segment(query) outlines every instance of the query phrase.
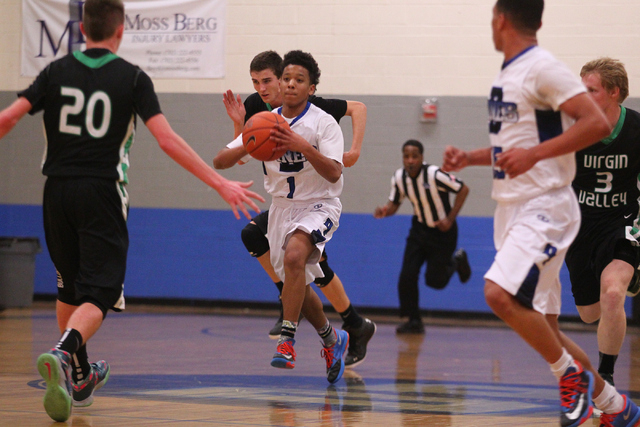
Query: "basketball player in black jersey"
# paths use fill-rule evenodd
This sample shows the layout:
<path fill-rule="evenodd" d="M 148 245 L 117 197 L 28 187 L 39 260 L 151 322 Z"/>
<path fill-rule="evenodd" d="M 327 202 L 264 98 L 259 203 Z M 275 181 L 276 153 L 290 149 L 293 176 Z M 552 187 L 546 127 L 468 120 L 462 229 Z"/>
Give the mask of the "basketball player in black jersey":
<path fill-rule="evenodd" d="M 137 115 L 141 118 L 164 151 L 179 164 L 218 192 L 239 219 L 238 209 L 250 218 L 245 204 L 259 212 L 252 198 L 265 202 L 262 197 L 247 189 L 251 184 L 228 181 L 211 169 L 181 137 L 175 133 L 162 113 L 150 78 L 137 67 L 116 56 L 124 31 L 124 6 L 122 0 L 87 0 L 84 4 L 82 31 L 86 38 L 86 51 L 75 52 L 51 63 L 42 71 L 29 88 L 19 93 L 17 101 L 0 113 L 0 138 L 9 132 L 24 115 L 43 111 L 47 145 L 43 173 L 47 178 L 44 191 L 43 212 L 46 242 L 58 275 L 57 320 L 62 336 L 55 347 L 38 358 L 37 366 L 46 383 L 44 406 L 49 416 L 58 422 L 69 419 L 72 406 L 89 406 L 93 401 L 93 393 L 107 381 L 110 367 L 105 361 L 89 364 L 86 343 L 100 327 L 109 309 L 120 310 L 124 308 L 123 286 L 128 245 L 127 219 L 128 201 L 126 190 L 129 149 L 133 141 Z"/>
<path fill-rule="evenodd" d="M 588 323 L 599 321 L 597 334 L 600 360 L 598 371 L 603 378 L 613 385 L 614 366 L 626 333 L 625 295 L 635 296 L 640 289 L 638 278 L 640 227 L 638 221 L 640 190 L 640 114 L 621 105 L 629 93 L 628 77 L 624 66 L 620 61 L 609 58 L 601 58 L 589 62 L 582 67 L 581 74 L 582 80 L 591 95 L 604 112 L 614 129 L 608 137 L 576 153 L 577 173 L 572 185 L 580 204 L 582 219 L 580 230 L 566 257 L 566 264 L 569 270 L 575 302 L 582 320 Z"/>
<path fill-rule="evenodd" d="M 275 51 L 265 51 L 255 56 L 250 65 L 250 73 L 256 93 L 249 95 L 243 104 L 239 95 L 235 97 L 231 90 L 224 94 L 224 103 L 228 114 L 234 123 L 234 138 L 241 134 L 245 121 L 259 112 L 269 111 L 282 105 L 282 98 L 279 81 L 281 74 L 282 57 Z M 315 282 L 343 320 L 342 328 L 348 332 L 350 336 L 348 353 L 345 359 L 345 367 L 354 367 L 363 362 L 366 356 L 367 344 L 375 332 L 376 326 L 371 320 L 360 316 L 351 304 L 340 279 L 328 265 L 326 252 L 320 262 L 325 278 L 316 278 Z M 353 125 L 353 138 L 350 150 L 344 153 L 343 158 L 344 166 L 353 166 L 359 157 L 366 124 L 366 106 L 360 102 L 335 99 L 326 99 L 311 95 L 309 101 L 332 116 L 338 122 L 346 115 L 351 117 Z M 282 294 L 283 284 L 277 276 L 271 264 L 269 243 L 266 237 L 269 211 L 265 211 L 255 217 L 242 231 L 241 237 L 249 253 L 257 259 Z M 247 154 L 243 147 L 235 148 L 224 147 L 216 156 L 213 161 L 215 169 L 223 169 L 231 167 Z M 282 308 L 280 317 L 269 333 L 270 338 L 279 339 L 282 323 Z"/>

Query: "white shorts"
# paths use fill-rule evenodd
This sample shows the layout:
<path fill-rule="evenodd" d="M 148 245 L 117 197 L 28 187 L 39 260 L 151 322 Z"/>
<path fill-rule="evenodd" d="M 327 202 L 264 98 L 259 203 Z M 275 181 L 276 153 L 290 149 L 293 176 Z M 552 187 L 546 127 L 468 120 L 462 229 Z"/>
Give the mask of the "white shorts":
<path fill-rule="evenodd" d="M 317 278 L 325 277 L 319 263 L 325 244 L 331 239 L 333 234 L 338 227 L 342 206 L 338 198 L 330 199 L 324 199 L 313 202 L 296 203 L 279 198 L 275 198 L 270 206 L 267 232 L 270 248 L 270 260 L 278 277 L 284 282 L 285 278 L 284 269 L 284 254 L 289 240 L 294 231 L 299 229 L 312 236 L 315 248 L 307 261 L 305 272 L 306 276 L 306 285 L 312 282 Z"/>
<path fill-rule="evenodd" d="M 529 200 L 509 203 L 499 202 L 494 217 L 494 240 L 497 252 L 494 262 L 484 277 L 494 282 L 518 299 L 523 304 L 543 314 L 560 314 L 561 302 L 561 286 L 559 275 L 567 250 L 579 231 L 580 223 L 580 209 L 573 190 L 569 187 L 553 190 Z"/>

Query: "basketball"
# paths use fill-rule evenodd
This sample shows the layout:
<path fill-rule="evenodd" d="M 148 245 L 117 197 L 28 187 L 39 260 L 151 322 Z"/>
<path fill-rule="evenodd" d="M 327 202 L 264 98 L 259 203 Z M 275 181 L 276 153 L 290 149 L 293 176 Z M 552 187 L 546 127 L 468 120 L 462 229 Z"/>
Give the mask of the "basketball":
<path fill-rule="evenodd" d="M 262 161 L 270 161 L 278 159 L 285 154 L 286 149 L 273 150 L 278 146 L 271 138 L 271 131 L 277 124 L 287 129 L 289 125 L 282 116 L 267 111 L 263 111 L 252 116 L 246 123 L 243 130 L 243 143 L 246 150 L 253 158 Z"/>

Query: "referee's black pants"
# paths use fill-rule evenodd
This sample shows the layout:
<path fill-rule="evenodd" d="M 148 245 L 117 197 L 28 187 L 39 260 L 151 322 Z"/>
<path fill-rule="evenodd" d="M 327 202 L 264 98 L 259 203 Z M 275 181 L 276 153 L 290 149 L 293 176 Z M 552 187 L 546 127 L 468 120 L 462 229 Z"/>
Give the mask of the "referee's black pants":
<path fill-rule="evenodd" d="M 402 267 L 398 283 L 398 289 L 400 304 L 400 316 L 415 319 L 420 319 L 418 280 L 422 265 L 426 263 L 425 281 L 427 286 L 436 289 L 443 289 L 448 283 L 456 268 L 452 257 L 457 245 L 457 238 L 458 230 L 455 222 L 447 232 L 443 232 L 435 228 L 431 228 L 419 222 L 414 215 L 412 225 L 406 243 Z"/>

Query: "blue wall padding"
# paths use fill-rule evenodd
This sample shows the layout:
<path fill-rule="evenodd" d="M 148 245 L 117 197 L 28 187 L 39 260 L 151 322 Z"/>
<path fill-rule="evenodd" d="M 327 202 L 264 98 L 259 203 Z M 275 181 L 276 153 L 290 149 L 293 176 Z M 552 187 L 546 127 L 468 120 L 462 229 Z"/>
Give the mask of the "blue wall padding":
<path fill-rule="evenodd" d="M 276 302 L 277 290 L 258 263 L 247 254 L 239 235 L 247 221 L 235 219 L 229 211 L 132 208 L 129 217 L 130 246 L 124 294 L 129 297 L 243 301 L 252 302 Z M 370 215 L 358 214 L 343 214 L 339 229 L 327 246 L 330 265 L 341 279 L 354 306 L 385 308 L 398 308 L 397 281 L 401 265 L 405 241 L 410 225 L 410 216 L 403 215 L 377 220 Z M 420 279 L 420 308 L 428 310 L 490 313 L 483 296 L 483 275 L 493 261 L 492 218 L 480 217 L 460 217 L 459 222 L 459 245 L 467 250 L 473 271 L 470 281 L 462 286 L 455 274 L 445 290 L 434 290 L 424 286 L 423 270 Z M 0 205 L 0 236 L 35 236 L 41 239 L 43 250 L 36 258 L 34 292 L 38 294 L 55 294 L 55 271 L 49 258 L 43 232 L 41 206 Z M 563 285 L 563 315 L 577 315 L 570 289 L 567 270 L 563 268 L 561 278 Z M 627 314 L 631 314 L 631 299 L 627 300 Z"/>

